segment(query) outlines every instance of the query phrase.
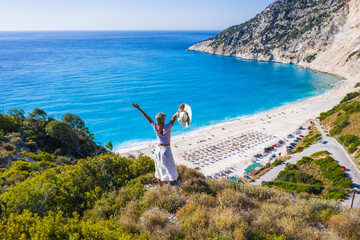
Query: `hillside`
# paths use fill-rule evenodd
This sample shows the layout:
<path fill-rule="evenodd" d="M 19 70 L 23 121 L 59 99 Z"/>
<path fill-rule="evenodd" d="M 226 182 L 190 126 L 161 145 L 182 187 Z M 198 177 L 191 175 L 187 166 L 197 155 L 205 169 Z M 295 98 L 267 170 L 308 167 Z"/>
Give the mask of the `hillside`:
<path fill-rule="evenodd" d="M 321 113 L 319 118 L 324 126 L 331 136 L 336 137 L 341 144 L 347 149 L 350 155 L 354 160 L 359 169 L 360 166 L 360 121 L 359 123 L 360 115 L 360 91 L 355 91 L 350 93 L 349 93 L 342 99 L 340 103 L 328 111 Z M 356 90 L 360 87 L 360 83 L 355 86 Z"/>
<path fill-rule="evenodd" d="M 78 116 L 66 113 L 61 121 L 49 117 L 40 109 L 35 109 L 27 118 L 21 110 L 12 110 L 7 114 L 0 114 L 1 156 L 5 167 L 0 170 L 0 239 L 252 239 L 256 240 L 315 239 L 360 239 L 360 210 L 349 209 L 334 201 L 323 200 L 308 194 L 293 195 L 266 187 L 237 183 L 224 179 L 207 179 L 199 171 L 182 166 L 177 166 L 180 186 L 158 187 L 154 175 L 154 162 L 150 157 L 142 156 L 129 158 L 118 156 L 93 143 L 94 136 L 86 130 L 85 124 Z M 327 165 L 320 165 L 320 170 L 324 172 L 324 178 L 315 172 L 299 173 L 292 171 L 296 180 L 299 176 L 311 183 L 309 176 L 320 187 L 326 184 L 326 188 L 321 194 L 327 198 L 340 199 L 347 193 L 331 190 L 332 186 L 350 187 L 351 181 L 343 182 L 341 174 L 326 173 Z M 312 189 L 302 188 L 296 190 L 314 193 Z M 83 144 L 95 147 L 85 149 Z"/>
<path fill-rule="evenodd" d="M 330 72 L 344 77 L 355 76 L 360 72 L 357 66 L 360 62 L 360 0 L 308 0 L 304 1 L 296 0 L 278 0 L 269 6 L 259 14 L 243 24 L 232 26 L 211 38 L 191 46 L 188 50 L 199 51 L 207 53 L 228 56 L 234 56 L 242 58 L 295 64 L 324 72 Z"/>

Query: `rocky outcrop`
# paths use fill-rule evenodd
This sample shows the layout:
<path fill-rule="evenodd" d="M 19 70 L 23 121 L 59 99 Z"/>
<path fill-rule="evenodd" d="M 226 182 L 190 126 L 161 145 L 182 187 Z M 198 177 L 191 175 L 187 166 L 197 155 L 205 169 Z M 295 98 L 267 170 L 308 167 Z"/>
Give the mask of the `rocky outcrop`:
<path fill-rule="evenodd" d="M 213 54 L 265 61 L 272 61 L 295 64 L 316 70 L 329 72 L 343 76 L 359 74 L 360 52 L 360 0 L 278 0 L 269 6 L 262 12 L 250 20 L 242 24 L 233 26 L 223 31 L 214 37 L 196 44 L 188 49 Z"/>

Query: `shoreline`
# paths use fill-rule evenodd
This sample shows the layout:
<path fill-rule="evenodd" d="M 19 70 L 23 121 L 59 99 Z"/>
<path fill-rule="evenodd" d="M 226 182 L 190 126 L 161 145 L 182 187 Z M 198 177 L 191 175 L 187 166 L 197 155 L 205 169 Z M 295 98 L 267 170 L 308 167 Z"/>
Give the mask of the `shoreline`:
<path fill-rule="evenodd" d="M 336 85 L 336 87 L 316 96 L 313 96 L 267 110 L 231 119 L 199 128 L 188 133 L 173 136 L 171 145 L 176 165 L 185 165 L 191 168 L 197 169 L 206 176 L 213 176 L 223 170 L 231 168 L 230 175 L 242 177 L 244 174 L 244 169 L 254 162 L 253 155 L 255 154 L 262 153 L 264 148 L 275 144 L 280 140 L 289 141 L 286 136 L 295 132 L 301 126 L 308 127 L 310 121 L 319 116 L 321 112 L 327 111 L 340 102 L 343 97 L 354 88 L 354 84 L 360 79 L 350 76 L 345 77 L 337 74 L 318 71 L 304 66 L 299 66 L 310 70 L 333 75 L 342 79 Z M 238 144 L 237 140 L 254 134 L 260 138 L 259 142 L 253 143 L 242 149 L 232 150 L 229 147 L 228 152 L 224 151 L 224 156 L 218 158 L 213 155 L 200 155 L 204 157 L 199 159 L 197 152 L 201 154 L 219 146 L 224 146 L 225 141 L 229 145 Z M 156 140 L 152 140 L 130 148 L 116 149 L 114 152 L 124 156 L 144 154 L 153 158 L 153 152 L 156 145 Z M 286 154 L 285 144 L 274 152 L 275 155 L 282 154 Z M 269 162 L 268 156 L 263 159 L 263 162 Z M 192 154 L 192 158 L 186 157 Z M 301 134 L 305 135 L 304 130 Z"/>
<path fill-rule="evenodd" d="M 330 94 L 338 88 L 340 84 L 342 84 L 346 79 L 337 75 L 333 74 L 328 74 L 339 78 L 340 80 L 338 83 L 334 84 L 335 88 L 333 89 L 331 88 L 323 93 L 317 95 L 299 99 L 292 102 L 287 102 L 280 106 L 276 106 L 272 108 L 262 111 L 258 111 L 250 114 L 242 115 L 237 117 L 231 118 L 225 120 L 219 121 L 215 123 L 204 126 L 202 126 L 184 133 L 178 134 L 172 136 L 172 140 L 178 139 L 184 135 L 190 136 L 209 130 L 214 127 L 219 127 L 226 124 L 242 120 L 246 120 L 255 117 L 260 114 L 271 114 L 271 112 L 281 110 L 281 109 L 295 104 L 314 99 L 320 98 L 326 95 Z M 148 144 L 153 144 L 156 142 L 156 138 L 152 139 L 148 139 L 140 140 L 142 139 L 134 140 L 130 140 L 119 144 L 114 148 L 114 152 L 119 153 L 126 153 L 147 148 Z M 125 144 L 127 143 L 131 143 L 127 146 Z M 135 142 L 132 146 L 131 142 Z M 329 73 L 319 72 L 322 73 L 327 74 Z M 308 69 L 312 71 L 314 70 Z M 124 147 L 120 147 L 124 145 Z"/>

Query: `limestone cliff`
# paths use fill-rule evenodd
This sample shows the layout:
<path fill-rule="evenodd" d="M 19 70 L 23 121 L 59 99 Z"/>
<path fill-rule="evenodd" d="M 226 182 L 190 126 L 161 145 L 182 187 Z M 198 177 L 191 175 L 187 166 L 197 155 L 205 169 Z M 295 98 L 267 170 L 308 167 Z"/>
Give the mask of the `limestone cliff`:
<path fill-rule="evenodd" d="M 252 59 L 266 61 L 273 61 L 285 63 L 291 63 L 316 70 L 329 72 L 343 76 L 357 76 L 360 72 L 360 0 L 278 0 L 269 6 L 262 12 L 250 20 L 242 24 L 230 27 L 214 37 L 196 44 L 188 49 L 207 53 L 228 56 L 234 56 L 246 59 Z"/>

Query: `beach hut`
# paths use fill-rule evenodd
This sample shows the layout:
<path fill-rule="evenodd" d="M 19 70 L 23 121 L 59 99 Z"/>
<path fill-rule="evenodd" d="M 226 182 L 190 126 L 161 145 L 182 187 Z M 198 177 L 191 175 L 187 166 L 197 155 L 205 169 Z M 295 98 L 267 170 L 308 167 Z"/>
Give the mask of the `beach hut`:
<path fill-rule="evenodd" d="M 242 181 L 238 178 L 234 176 L 232 176 L 227 179 L 233 181 L 237 183 L 241 182 Z"/>
<path fill-rule="evenodd" d="M 249 174 L 252 170 L 253 172 L 253 170 L 261 165 L 260 163 L 254 163 L 252 164 L 245 169 L 244 171 Z"/>

